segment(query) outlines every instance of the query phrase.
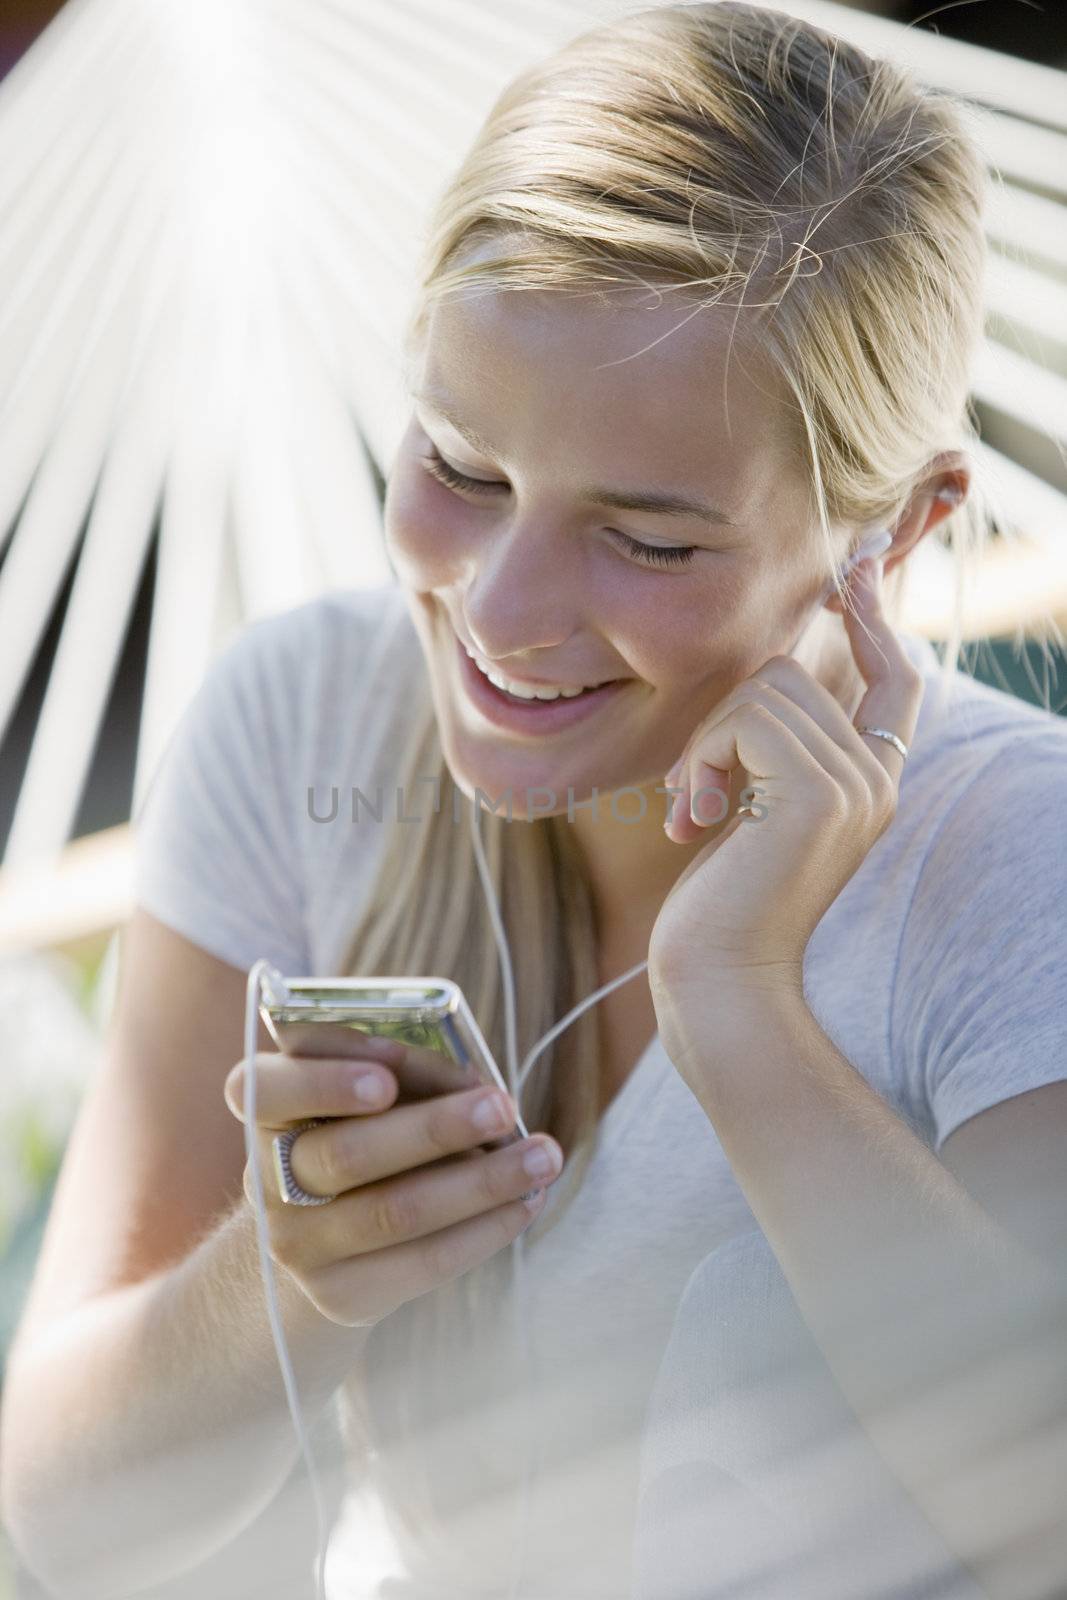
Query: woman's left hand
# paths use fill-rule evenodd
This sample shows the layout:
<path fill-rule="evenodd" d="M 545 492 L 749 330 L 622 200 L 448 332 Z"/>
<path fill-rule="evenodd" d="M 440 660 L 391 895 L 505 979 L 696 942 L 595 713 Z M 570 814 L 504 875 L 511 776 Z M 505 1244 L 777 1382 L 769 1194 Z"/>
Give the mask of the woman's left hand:
<path fill-rule="evenodd" d="M 670 836 L 681 843 L 698 838 L 702 828 L 722 820 L 726 803 L 708 794 L 702 821 L 690 820 L 691 797 L 700 789 L 728 791 L 731 775 L 750 773 L 757 815 L 733 815 L 680 875 L 659 912 L 650 940 L 648 974 L 658 1012 L 704 990 L 720 976 L 758 988 L 790 986 L 800 994 L 803 954 L 813 930 L 895 816 L 903 758 L 889 741 L 856 732 L 856 724 L 888 729 L 910 745 L 923 696 L 923 678 L 908 658 L 882 612 L 880 562 L 859 564 L 851 579 L 857 615 L 844 608 L 843 615 L 854 658 L 868 688 L 852 722 L 835 698 L 792 657 L 776 656 L 727 694 L 697 729 L 665 782 L 682 789 L 671 814 Z"/>

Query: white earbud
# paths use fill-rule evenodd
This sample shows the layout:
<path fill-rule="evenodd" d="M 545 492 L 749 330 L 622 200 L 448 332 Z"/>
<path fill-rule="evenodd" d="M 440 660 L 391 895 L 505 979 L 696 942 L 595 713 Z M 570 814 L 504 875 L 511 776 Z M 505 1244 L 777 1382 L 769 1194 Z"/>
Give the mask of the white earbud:
<path fill-rule="evenodd" d="M 877 557 L 884 553 L 893 542 L 893 534 L 887 527 L 871 533 L 847 559 L 838 571 L 842 582 L 859 563 L 867 557 Z M 834 583 L 828 582 L 821 596 L 820 604 L 824 603 L 835 591 Z"/>
<path fill-rule="evenodd" d="M 893 533 L 886 527 L 869 535 L 848 558 L 845 564 L 843 576 L 854 569 L 861 561 L 869 557 L 877 557 L 883 554 L 893 543 Z"/>

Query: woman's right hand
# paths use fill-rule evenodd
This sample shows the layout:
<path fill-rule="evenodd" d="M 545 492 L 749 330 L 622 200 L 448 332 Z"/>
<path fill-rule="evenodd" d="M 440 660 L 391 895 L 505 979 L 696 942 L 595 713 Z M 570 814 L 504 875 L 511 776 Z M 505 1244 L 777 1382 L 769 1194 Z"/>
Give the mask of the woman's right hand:
<path fill-rule="evenodd" d="M 272 1258 L 288 1271 L 322 1315 L 344 1326 L 371 1326 L 404 1303 L 481 1264 L 522 1232 L 543 1207 L 545 1190 L 562 1169 L 562 1151 L 546 1133 L 485 1152 L 477 1148 L 513 1130 L 517 1112 L 509 1094 L 486 1086 L 427 1096 L 398 1105 L 399 1077 L 381 1061 L 264 1053 L 256 1055 L 256 1154 L 264 1191 Z M 278 1192 L 271 1146 L 274 1136 L 314 1116 L 338 1120 L 302 1131 L 292 1143 L 289 1160 L 295 1181 L 312 1196 L 336 1195 L 328 1205 L 304 1206 L 284 1202 Z M 243 1123 L 245 1076 L 243 1061 L 229 1073 L 224 1090 L 228 1108 Z M 531 1173 L 522 1163 L 535 1150 L 549 1151 L 555 1163 L 546 1174 Z M 380 1085 L 381 1099 L 370 1103 L 356 1099 L 355 1084 L 369 1079 Z M 488 1104 L 498 1112 L 498 1121 L 486 1127 L 473 1121 L 476 1109 Z M 245 1164 L 244 1192 L 254 1207 L 251 1165 Z M 538 1189 L 532 1209 L 519 1197 Z"/>

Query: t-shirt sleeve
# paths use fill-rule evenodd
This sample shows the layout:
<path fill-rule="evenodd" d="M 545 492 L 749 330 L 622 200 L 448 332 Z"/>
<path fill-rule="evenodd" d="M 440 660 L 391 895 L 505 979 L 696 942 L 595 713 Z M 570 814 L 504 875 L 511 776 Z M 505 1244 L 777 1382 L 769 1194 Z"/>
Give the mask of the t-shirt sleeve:
<path fill-rule="evenodd" d="M 254 622 L 214 660 L 169 741 L 134 821 L 134 901 L 169 927 L 228 964 L 246 970 L 261 956 L 287 975 L 298 975 L 308 970 L 300 851 L 295 847 L 291 774 L 300 770 L 302 730 L 311 716 L 306 700 L 310 658 L 314 655 L 314 630 L 308 629 L 309 606 Z"/>
<path fill-rule="evenodd" d="M 902 1052 L 913 1095 L 933 1136 L 935 1153 L 958 1126 L 983 1110 L 1033 1088 L 1067 1078 L 1067 986 L 1063 973 L 1064 908 L 1067 904 L 1067 731 L 1057 728 L 1022 735 L 982 767 L 942 819 L 927 850 L 903 928 L 891 1009 L 890 1049 Z"/>

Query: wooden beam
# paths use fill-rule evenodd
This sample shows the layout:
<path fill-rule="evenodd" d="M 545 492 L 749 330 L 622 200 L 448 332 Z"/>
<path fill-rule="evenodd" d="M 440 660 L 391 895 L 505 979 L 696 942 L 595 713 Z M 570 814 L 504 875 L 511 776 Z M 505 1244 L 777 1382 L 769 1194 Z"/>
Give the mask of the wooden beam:
<path fill-rule="evenodd" d="M 126 823 L 75 840 L 55 855 L 0 871 L 0 955 L 49 949 L 80 956 L 92 954 L 129 918 L 133 903 L 133 844 L 131 827 Z"/>

